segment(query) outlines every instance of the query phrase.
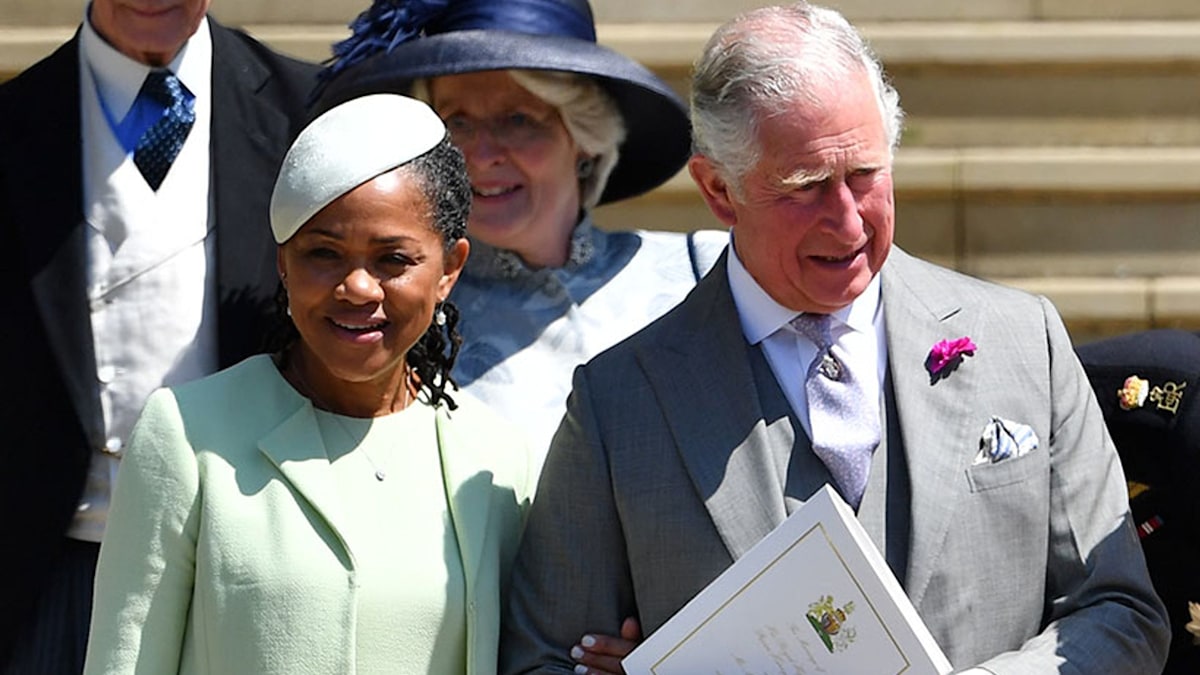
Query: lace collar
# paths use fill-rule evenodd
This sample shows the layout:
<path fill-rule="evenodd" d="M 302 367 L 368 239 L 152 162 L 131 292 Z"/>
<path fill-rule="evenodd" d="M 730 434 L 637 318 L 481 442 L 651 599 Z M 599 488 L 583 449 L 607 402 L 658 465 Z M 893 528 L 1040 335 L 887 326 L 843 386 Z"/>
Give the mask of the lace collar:
<path fill-rule="evenodd" d="M 598 250 L 603 245 L 603 239 L 591 221 L 590 214 L 585 214 L 574 228 L 570 239 L 568 259 L 561 268 L 530 268 L 518 254 L 510 250 L 497 248 L 475 240 L 471 240 L 471 251 L 464 270 L 467 274 L 480 278 L 515 280 L 520 279 L 530 279 L 560 270 L 574 272 L 585 266 L 596 258 Z"/>

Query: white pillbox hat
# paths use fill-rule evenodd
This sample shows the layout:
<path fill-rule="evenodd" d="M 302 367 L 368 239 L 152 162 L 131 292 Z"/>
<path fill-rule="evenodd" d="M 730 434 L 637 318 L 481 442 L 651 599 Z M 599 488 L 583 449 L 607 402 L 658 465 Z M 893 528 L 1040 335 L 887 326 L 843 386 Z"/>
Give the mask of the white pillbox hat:
<path fill-rule="evenodd" d="M 425 103 L 409 97 L 393 94 L 373 94 L 350 100 L 327 111 L 314 120 L 299 134 L 286 155 L 273 190 L 270 206 L 270 220 L 275 242 L 282 244 L 292 237 L 309 219 L 334 200 L 378 176 L 407 163 L 433 149 L 445 138 L 446 130 L 441 118 Z"/>

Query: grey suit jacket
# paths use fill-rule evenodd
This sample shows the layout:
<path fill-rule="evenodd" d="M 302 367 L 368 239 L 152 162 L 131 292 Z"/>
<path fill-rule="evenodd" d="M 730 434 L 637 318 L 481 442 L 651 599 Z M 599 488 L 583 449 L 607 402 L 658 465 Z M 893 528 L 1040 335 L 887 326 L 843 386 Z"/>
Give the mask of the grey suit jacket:
<path fill-rule="evenodd" d="M 1150 584 L 1128 512 L 1122 468 L 1063 325 L 1049 301 L 938 268 L 894 248 L 881 275 L 890 373 L 911 488 L 908 567 L 896 575 L 955 668 L 982 665 L 998 674 L 1064 672 L 1143 675 L 1161 670 L 1168 634 L 1163 609 Z M 787 419 L 764 419 L 750 365 L 751 348 L 743 337 L 722 260 L 684 302 L 662 319 L 578 369 L 566 415 L 547 458 L 514 573 L 501 650 L 501 672 L 572 672 L 568 651 L 584 632 L 615 633 L 623 616 L 637 615 L 648 635 L 786 516 L 781 487 L 772 477 L 770 447 L 804 433 Z M 1041 442 L 1037 451 L 993 464 L 973 465 L 983 428 L 993 415 L 1030 425 Z M 967 335 L 979 346 L 951 375 L 934 382 L 923 365 L 935 341 Z"/>

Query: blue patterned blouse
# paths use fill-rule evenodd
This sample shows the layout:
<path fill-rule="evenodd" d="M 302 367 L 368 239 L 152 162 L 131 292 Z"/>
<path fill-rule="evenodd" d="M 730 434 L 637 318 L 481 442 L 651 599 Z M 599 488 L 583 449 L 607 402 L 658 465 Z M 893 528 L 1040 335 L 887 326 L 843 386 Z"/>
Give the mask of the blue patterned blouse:
<path fill-rule="evenodd" d="M 586 216 L 573 232 L 568 262 L 561 268 L 529 269 L 515 253 L 474 241 L 466 266 L 451 296 L 463 315 L 459 328 L 465 339 L 454 370 L 456 381 L 464 389 L 528 432 L 532 447 L 544 454 L 564 412 L 575 367 L 640 329 L 682 300 L 699 278 L 710 269 L 730 240 L 727 231 L 699 231 L 692 234 L 640 231 L 609 232 L 597 229 Z"/>

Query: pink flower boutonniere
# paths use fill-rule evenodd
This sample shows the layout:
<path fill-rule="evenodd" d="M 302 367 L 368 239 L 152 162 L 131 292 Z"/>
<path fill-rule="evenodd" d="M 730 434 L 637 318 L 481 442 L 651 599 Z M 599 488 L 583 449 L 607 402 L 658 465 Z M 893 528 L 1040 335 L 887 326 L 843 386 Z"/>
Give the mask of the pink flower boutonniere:
<path fill-rule="evenodd" d="M 942 340 L 934 344 L 926 361 L 926 366 L 931 376 L 931 381 L 935 382 L 939 379 L 944 378 L 960 364 L 964 356 L 972 356 L 978 348 L 969 337 L 964 336 L 953 340 Z"/>

